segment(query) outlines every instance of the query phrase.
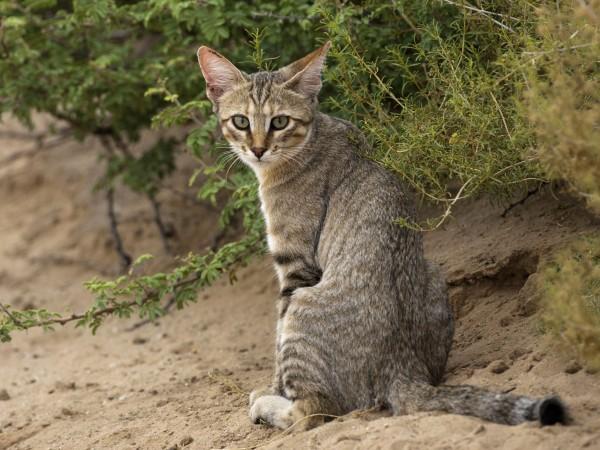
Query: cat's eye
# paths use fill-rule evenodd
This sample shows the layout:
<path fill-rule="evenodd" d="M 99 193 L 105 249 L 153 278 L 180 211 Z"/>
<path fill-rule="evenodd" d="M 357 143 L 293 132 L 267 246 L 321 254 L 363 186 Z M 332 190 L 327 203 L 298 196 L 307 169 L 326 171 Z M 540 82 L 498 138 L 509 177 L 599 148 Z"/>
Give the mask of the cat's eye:
<path fill-rule="evenodd" d="M 240 130 L 244 130 L 248 129 L 250 125 L 249 121 L 247 117 L 242 115 L 236 115 L 232 117 L 232 121 L 235 127 Z"/>
<path fill-rule="evenodd" d="M 285 128 L 288 125 L 289 121 L 289 117 L 287 116 L 281 115 L 273 118 L 272 118 L 270 123 L 272 128 L 276 130 L 281 130 Z"/>

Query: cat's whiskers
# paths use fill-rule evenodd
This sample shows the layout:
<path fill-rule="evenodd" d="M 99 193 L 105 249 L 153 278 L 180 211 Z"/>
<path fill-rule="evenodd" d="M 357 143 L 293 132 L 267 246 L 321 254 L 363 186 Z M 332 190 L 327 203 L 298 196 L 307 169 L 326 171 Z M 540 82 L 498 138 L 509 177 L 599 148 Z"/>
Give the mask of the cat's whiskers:
<path fill-rule="evenodd" d="M 233 160 L 239 159 L 238 158 L 238 156 L 236 152 L 230 148 L 228 148 L 226 152 L 219 156 L 216 161 L 218 165 L 222 165 L 224 166 L 231 162 Z"/>
<path fill-rule="evenodd" d="M 233 160 L 229 166 L 226 171 L 225 178 L 227 181 L 229 173 L 232 168 L 235 167 L 236 164 L 240 162 L 240 159 L 236 157 Z"/>

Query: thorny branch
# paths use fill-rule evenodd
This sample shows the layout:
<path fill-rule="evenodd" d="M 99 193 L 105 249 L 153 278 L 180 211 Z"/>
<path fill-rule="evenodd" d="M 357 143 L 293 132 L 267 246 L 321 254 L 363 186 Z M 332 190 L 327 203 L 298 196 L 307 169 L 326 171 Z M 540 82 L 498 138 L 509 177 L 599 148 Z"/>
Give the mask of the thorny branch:
<path fill-rule="evenodd" d="M 211 243 L 208 248 L 215 253 L 218 249 L 219 241 L 225 236 L 226 232 L 225 228 L 220 228 L 215 234 L 211 240 Z M 172 296 L 165 305 L 162 309 L 162 313 L 161 318 L 168 314 L 176 303 L 176 299 L 175 296 Z M 129 331 L 133 331 L 142 327 L 155 321 L 151 319 L 144 319 L 134 324 L 126 330 Z"/>
<path fill-rule="evenodd" d="M 89 318 L 94 319 L 99 317 L 108 316 L 116 311 L 120 309 L 132 307 L 140 307 L 157 300 L 157 292 L 149 292 L 141 301 L 136 299 L 108 306 L 94 311 L 91 315 L 86 313 L 76 314 L 75 313 L 65 317 L 55 317 L 44 320 L 28 326 L 26 326 L 22 323 L 0 302 L 0 308 L 9 318 L 14 324 L 20 328 L 25 329 L 35 327 L 45 327 L 55 325 L 64 325 L 70 322 Z M 188 279 L 179 282 L 172 285 L 174 290 L 193 283 L 201 279 L 199 274 Z"/>

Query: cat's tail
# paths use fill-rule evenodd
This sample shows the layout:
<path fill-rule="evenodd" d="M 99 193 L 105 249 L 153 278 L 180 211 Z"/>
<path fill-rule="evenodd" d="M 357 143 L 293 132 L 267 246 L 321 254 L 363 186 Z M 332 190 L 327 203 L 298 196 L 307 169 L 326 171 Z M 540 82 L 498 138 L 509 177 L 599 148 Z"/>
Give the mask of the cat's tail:
<path fill-rule="evenodd" d="M 475 386 L 459 385 L 455 386 L 447 385 L 434 386 L 424 383 L 411 382 L 403 378 L 399 378 L 392 385 L 388 399 L 395 415 L 407 414 L 422 411 L 438 411 L 456 414 L 473 416 L 496 423 L 514 425 L 527 421 L 537 421 L 543 425 L 552 425 L 558 423 L 566 424 L 569 420 L 566 407 L 558 397 L 554 396 L 537 399 L 521 396 L 502 393 L 495 393 Z"/>

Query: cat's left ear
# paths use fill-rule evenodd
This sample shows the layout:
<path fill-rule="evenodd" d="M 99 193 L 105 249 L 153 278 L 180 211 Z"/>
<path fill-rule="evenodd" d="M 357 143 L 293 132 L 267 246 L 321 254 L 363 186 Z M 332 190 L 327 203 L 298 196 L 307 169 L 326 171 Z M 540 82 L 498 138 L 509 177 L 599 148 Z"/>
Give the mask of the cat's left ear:
<path fill-rule="evenodd" d="M 287 79 L 283 86 L 308 97 L 313 97 L 317 95 L 321 89 L 322 83 L 321 77 L 324 66 L 327 53 L 332 43 L 328 41 L 323 46 L 291 64 L 279 70 Z"/>
<path fill-rule="evenodd" d="M 241 71 L 234 66 L 229 60 L 214 50 L 205 46 L 203 46 L 198 49 L 197 55 L 199 64 L 207 86 L 207 97 L 215 104 L 222 95 L 237 85 L 244 82 L 245 78 Z"/>

